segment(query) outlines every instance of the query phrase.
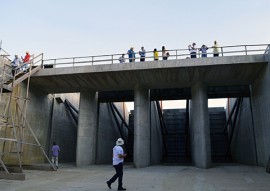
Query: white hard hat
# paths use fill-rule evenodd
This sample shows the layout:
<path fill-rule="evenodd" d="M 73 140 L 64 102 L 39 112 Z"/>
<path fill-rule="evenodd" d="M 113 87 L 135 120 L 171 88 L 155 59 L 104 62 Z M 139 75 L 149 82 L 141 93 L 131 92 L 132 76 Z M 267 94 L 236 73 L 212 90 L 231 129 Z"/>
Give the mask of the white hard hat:
<path fill-rule="evenodd" d="M 118 138 L 117 142 L 116 140 L 116 145 L 119 145 L 117 146 L 122 145 L 124 144 L 124 140 L 122 138 Z"/>

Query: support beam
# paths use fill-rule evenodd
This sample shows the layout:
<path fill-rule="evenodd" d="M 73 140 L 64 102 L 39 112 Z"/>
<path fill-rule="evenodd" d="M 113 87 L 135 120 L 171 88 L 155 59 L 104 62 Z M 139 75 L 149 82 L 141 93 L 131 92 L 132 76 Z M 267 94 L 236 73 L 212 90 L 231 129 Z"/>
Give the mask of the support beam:
<path fill-rule="evenodd" d="M 149 89 L 144 88 L 140 86 L 136 86 L 135 88 L 134 97 L 134 164 L 136 168 L 138 168 L 145 167 L 150 165 L 150 154 L 151 156 L 150 149 L 150 93 Z"/>
<path fill-rule="evenodd" d="M 202 83 L 198 82 L 192 86 L 191 90 L 192 94 L 191 109 L 190 116 L 191 114 L 191 122 L 190 120 L 191 128 L 191 136 L 192 156 L 193 162 L 196 167 L 203 168 L 209 168 L 211 165 L 211 154 L 210 133 L 209 120 L 208 111 L 208 107 L 207 90 L 206 86 Z"/>
<path fill-rule="evenodd" d="M 96 155 L 97 133 L 97 120 L 98 104 L 97 93 L 94 91 L 89 91 L 81 91 L 80 94 L 79 114 L 78 127 L 77 141 L 76 158 L 76 165 L 78 166 L 91 165 L 95 164 Z"/>

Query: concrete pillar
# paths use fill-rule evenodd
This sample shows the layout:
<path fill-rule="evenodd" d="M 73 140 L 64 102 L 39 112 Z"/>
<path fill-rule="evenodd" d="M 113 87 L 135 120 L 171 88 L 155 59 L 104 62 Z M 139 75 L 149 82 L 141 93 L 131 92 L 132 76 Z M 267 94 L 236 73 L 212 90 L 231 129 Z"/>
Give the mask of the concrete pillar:
<path fill-rule="evenodd" d="M 200 82 L 198 82 L 192 86 L 191 91 L 192 95 L 191 108 L 190 116 L 191 134 L 192 157 L 194 165 L 197 167 L 202 168 L 209 168 L 211 165 L 211 155 L 210 132 L 208 110 L 207 87 Z"/>
<path fill-rule="evenodd" d="M 78 124 L 77 145 L 76 154 L 76 165 L 79 166 L 87 165 L 91 165 L 95 164 L 96 154 L 97 132 L 97 119 L 98 105 L 97 93 L 94 91 L 89 91 L 91 90 L 87 91 L 81 91 L 80 94 L 79 115 Z"/>
<path fill-rule="evenodd" d="M 150 149 L 150 90 L 144 88 L 140 86 L 136 86 L 135 88 L 134 95 L 134 164 L 136 168 L 138 168 L 145 167 L 150 165 L 150 154 L 151 156 Z"/>

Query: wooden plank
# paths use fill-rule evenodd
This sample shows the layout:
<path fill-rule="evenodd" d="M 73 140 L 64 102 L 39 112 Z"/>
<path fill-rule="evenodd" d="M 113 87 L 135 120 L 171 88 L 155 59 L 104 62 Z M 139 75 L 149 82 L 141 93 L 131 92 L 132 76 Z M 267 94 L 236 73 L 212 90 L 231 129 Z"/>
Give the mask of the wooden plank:
<path fill-rule="evenodd" d="M 21 173 L 7 173 L 3 171 L 0 171 L 0 179 L 16 180 L 25 180 L 25 174 Z"/>
<path fill-rule="evenodd" d="M 19 78 L 13 82 L 13 88 L 14 87 L 29 77 L 30 73 L 29 71 L 28 73 L 27 73 Z M 31 75 L 35 74 L 41 67 L 42 66 L 37 66 L 37 67 L 31 70 Z M 12 84 L 10 84 L 9 86 L 11 89 L 12 87 L 11 88 L 12 85 Z"/>

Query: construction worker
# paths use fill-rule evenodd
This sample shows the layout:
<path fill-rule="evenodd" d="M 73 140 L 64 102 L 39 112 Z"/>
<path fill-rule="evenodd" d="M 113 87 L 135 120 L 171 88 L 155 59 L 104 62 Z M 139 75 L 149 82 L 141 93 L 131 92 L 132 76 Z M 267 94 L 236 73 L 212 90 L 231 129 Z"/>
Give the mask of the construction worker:
<path fill-rule="evenodd" d="M 115 169 L 116 173 L 110 180 L 106 182 L 108 187 L 111 189 L 111 185 L 118 177 L 118 190 L 125 190 L 127 189 L 122 187 L 123 169 L 123 164 L 124 158 L 128 155 L 126 154 L 125 154 L 122 147 L 120 146 L 124 145 L 124 140 L 121 138 L 120 138 L 116 141 L 116 145 L 113 149 L 113 166 Z"/>
<path fill-rule="evenodd" d="M 56 167 L 58 170 L 58 157 L 60 149 L 60 147 L 55 143 L 57 142 L 53 142 L 52 151 L 52 162 Z"/>
<path fill-rule="evenodd" d="M 26 54 L 24 58 L 22 57 L 21 57 L 23 61 L 23 63 L 22 70 L 26 71 L 26 70 L 29 66 L 28 62 L 30 61 L 30 57 L 31 57 L 28 51 L 26 51 Z"/>

